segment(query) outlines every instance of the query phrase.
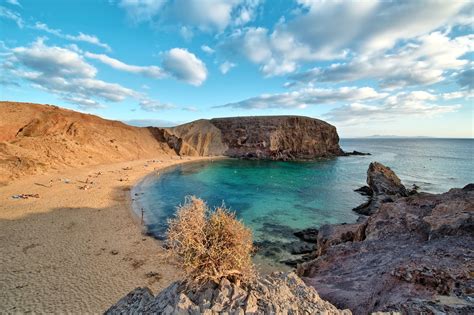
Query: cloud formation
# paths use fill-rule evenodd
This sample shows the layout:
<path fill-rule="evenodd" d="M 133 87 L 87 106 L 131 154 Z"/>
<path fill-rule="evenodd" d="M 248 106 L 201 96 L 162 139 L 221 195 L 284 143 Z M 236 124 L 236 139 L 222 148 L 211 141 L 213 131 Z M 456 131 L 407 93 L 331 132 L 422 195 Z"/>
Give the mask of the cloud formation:
<path fill-rule="evenodd" d="M 237 65 L 233 63 L 228 61 L 224 61 L 219 67 L 220 72 L 223 74 L 227 74 L 230 70 L 236 66 Z"/>
<path fill-rule="evenodd" d="M 60 38 L 66 39 L 72 41 L 81 42 L 85 42 L 103 48 L 108 51 L 112 51 L 111 50 L 110 46 L 100 41 L 100 40 L 97 36 L 93 35 L 84 34 L 81 32 L 77 35 L 64 34 L 60 29 L 53 29 L 49 27 L 44 23 L 36 22 L 33 28 L 43 31 L 56 36 Z"/>
<path fill-rule="evenodd" d="M 376 121 L 380 122 L 387 121 L 391 121 L 406 117 L 419 117 L 430 118 L 442 114 L 456 111 L 462 106 L 458 105 L 437 105 L 432 103 L 438 99 L 438 96 L 432 94 L 424 91 L 414 91 L 410 92 L 400 92 L 394 95 L 387 97 L 380 105 L 370 105 L 357 102 L 339 107 L 332 110 L 325 116 L 328 120 L 339 124 L 350 125 L 358 125 L 372 121 Z"/>
<path fill-rule="evenodd" d="M 354 81 L 364 79 L 376 79 L 382 87 L 393 88 L 437 83 L 445 79 L 444 74 L 450 70 L 460 70 L 468 64 L 468 59 L 462 59 L 465 54 L 474 50 L 474 35 L 459 36 L 451 39 L 445 34 L 437 31 L 426 35 L 423 35 L 388 53 L 380 53 L 369 56 L 361 55 L 346 63 L 337 63 L 325 68 L 315 68 L 289 77 L 294 81 L 302 83 Z"/>
<path fill-rule="evenodd" d="M 21 29 L 24 27 L 25 23 L 23 19 L 20 15 L 20 14 L 12 10 L 6 8 L 2 6 L 0 6 L 0 17 L 5 19 L 10 20 L 17 24 L 17 26 Z"/>
<path fill-rule="evenodd" d="M 206 80 L 208 72 L 205 64 L 192 53 L 191 53 L 185 49 L 179 48 L 174 48 L 163 54 L 163 59 L 162 66 L 164 70 L 172 76 L 179 80 L 181 80 L 193 85 L 198 86 L 202 84 Z"/>
<path fill-rule="evenodd" d="M 166 1 L 167 0 L 121 0 L 118 2 L 118 6 L 126 11 L 128 19 L 134 23 L 137 23 L 149 21 L 158 13 Z"/>
<path fill-rule="evenodd" d="M 118 70 L 141 75 L 152 78 L 156 79 L 160 79 L 166 76 L 160 67 L 154 66 L 142 66 L 130 65 L 123 62 L 119 60 L 115 59 L 103 54 L 97 54 L 86 52 L 85 55 L 88 58 L 95 59 L 113 68 Z"/>
<path fill-rule="evenodd" d="M 242 30 L 237 30 L 221 44 L 222 49 L 230 53 L 243 55 L 250 61 L 259 65 L 262 73 L 266 76 L 284 75 L 295 72 L 301 63 L 325 60 L 342 60 L 352 55 L 357 55 L 363 58 L 394 48 L 398 42 L 421 36 L 450 23 L 460 22 L 459 15 L 469 2 L 457 1 L 357 1 L 314 1 L 306 0 L 298 2 L 302 5 L 301 13 L 287 22 L 284 18 L 274 26 L 273 31 L 263 27 L 252 27 Z"/>
<path fill-rule="evenodd" d="M 45 44 L 43 39 L 39 39 L 29 46 L 12 48 L 4 66 L 11 75 L 29 82 L 35 87 L 56 95 L 66 101 L 84 108 L 97 108 L 102 106 L 99 101 L 112 102 L 120 102 L 128 98 L 137 99 L 142 107 L 155 110 L 159 108 L 159 102 L 150 99 L 145 95 L 116 83 L 112 83 L 96 79 L 97 72 L 96 68 L 84 60 L 83 56 L 72 50 L 55 46 L 49 46 Z M 169 105 L 162 105 L 162 109 L 169 108 Z"/>
<path fill-rule="evenodd" d="M 355 87 L 343 87 L 336 89 L 306 88 L 296 91 L 277 94 L 265 94 L 238 102 L 225 104 L 217 107 L 226 107 L 250 109 L 287 108 L 285 109 L 298 108 L 305 108 L 309 105 L 313 105 L 334 103 L 351 101 L 374 100 L 386 97 L 387 93 L 379 93 L 372 88 L 368 87 L 363 87 L 359 88 Z"/>
<path fill-rule="evenodd" d="M 229 26 L 240 26 L 246 24 L 254 19 L 256 10 L 261 1 L 257 0 L 168 0 L 120 0 L 118 6 L 126 11 L 128 19 L 135 23 L 155 21 L 167 22 L 171 21 L 174 24 L 178 23 L 186 27 L 196 28 L 202 31 L 213 31 L 222 32 Z"/>

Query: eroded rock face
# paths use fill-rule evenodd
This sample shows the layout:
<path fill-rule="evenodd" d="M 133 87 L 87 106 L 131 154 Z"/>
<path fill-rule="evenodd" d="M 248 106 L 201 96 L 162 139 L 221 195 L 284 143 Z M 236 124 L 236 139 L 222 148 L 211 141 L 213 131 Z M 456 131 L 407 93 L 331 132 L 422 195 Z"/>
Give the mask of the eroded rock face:
<path fill-rule="evenodd" d="M 222 155 L 241 158 L 283 160 L 313 159 L 320 157 L 338 156 L 344 154 L 339 145 L 339 139 L 335 127 L 321 120 L 306 117 L 294 116 L 260 116 L 258 117 L 244 117 L 222 118 L 207 120 L 201 120 L 169 129 L 171 133 L 183 139 L 185 143 L 193 149 L 183 153 L 203 155 Z"/>
<path fill-rule="evenodd" d="M 369 166 L 367 173 L 367 183 L 368 185 L 355 190 L 356 191 L 362 194 L 370 197 L 367 202 L 353 209 L 356 212 L 363 215 L 370 215 L 376 211 L 382 204 L 392 202 L 401 197 L 406 197 L 408 193 L 405 187 L 401 182 L 397 175 L 389 168 L 378 162 L 372 162 Z"/>
<path fill-rule="evenodd" d="M 283 273 L 279 272 L 259 279 L 249 287 L 245 288 L 234 285 L 224 278 L 219 285 L 209 284 L 196 291 L 186 291 L 181 283 L 175 282 L 155 297 L 151 295 L 147 288 L 138 288 L 131 292 L 106 311 L 106 314 L 225 314 L 352 314 L 347 310 L 340 310 L 328 302 L 321 299 L 314 289 L 305 285 L 303 281 L 293 273 Z"/>
<path fill-rule="evenodd" d="M 397 193 L 397 198 L 392 202 L 378 204 L 371 216 L 359 223 L 322 227 L 318 234 L 318 258 L 299 266 L 298 272 L 306 283 L 316 288 L 321 297 L 341 308 L 349 308 L 356 314 L 365 314 L 375 311 L 398 311 L 409 314 L 428 313 L 470 314 L 474 312 L 474 281 L 471 274 L 474 266 L 474 188 L 471 184 L 462 189 L 453 189 L 443 194 L 430 194 L 422 193 L 406 197 L 402 197 L 401 183 L 395 179 L 394 174 L 385 172 L 382 183 L 371 181 L 372 186 L 379 192 Z M 396 180 L 386 181 L 387 177 Z"/>

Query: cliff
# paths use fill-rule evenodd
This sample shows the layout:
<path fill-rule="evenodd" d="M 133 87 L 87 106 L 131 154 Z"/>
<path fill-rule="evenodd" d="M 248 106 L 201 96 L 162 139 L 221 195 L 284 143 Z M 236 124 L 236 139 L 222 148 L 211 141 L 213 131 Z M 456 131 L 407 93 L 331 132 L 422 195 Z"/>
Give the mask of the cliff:
<path fill-rule="evenodd" d="M 259 116 L 257 117 L 246 117 L 220 118 L 208 120 L 200 120 L 176 127 L 170 128 L 170 132 L 183 139 L 186 145 L 180 152 L 187 155 L 223 155 L 232 157 L 281 160 L 287 160 L 310 159 L 342 155 L 344 153 L 339 146 L 339 139 L 335 127 L 323 121 L 307 117 L 293 116 Z"/>

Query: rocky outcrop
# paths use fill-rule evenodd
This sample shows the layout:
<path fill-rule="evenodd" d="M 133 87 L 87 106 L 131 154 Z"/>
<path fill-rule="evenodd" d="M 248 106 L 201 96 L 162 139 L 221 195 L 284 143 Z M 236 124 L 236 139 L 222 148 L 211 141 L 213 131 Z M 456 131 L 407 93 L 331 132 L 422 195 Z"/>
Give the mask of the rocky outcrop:
<path fill-rule="evenodd" d="M 370 215 L 379 208 L 382 203 L 391 202 L 401 197 L 406 197 L 408 193 L 405 187 L 401 182 L 397 175 L 389 168 L 377 162 L 372 162 L 369 166 L 367 173 L 367 185 L 355 190 L 356 191 L 364 195 L 370 196 L 369 200 L 365 203 L 353 209 L 356 212 L 363 215 Z"/>
<path fill-rule="evenodd" d="M 328 302 L 321 299 L 313 288 L 306 286 L 302 280 L 293 273 L 283 273 L 279 272 L 259 279 L 246 288 L 230 283 L 227 279 L 223 279 L 219 284 L 210 283 L 196 290 L 187 290 L 184 284 L 178 282 L 174 283 L 154 297 L 148 288 L 138 288 L 131 292 L 106 311 L 106 314 L 352 314 L 347 310 L 339 310 Z"/>
<path fill-rule="evenodd" d="M 339 146 L 339 139 L 335 127 L 321 120 L 306 117 L 294 116 L 260 116 L 258 117 L 246 117 L 220 118 L 208 120 L 201 120 L 169 129 L 171 133 L 182 139 L 191 149 L 181 152 L 182 154 L 215 155 L 222 155 L 240 158 L 283 160 L 312 159 L 316 158 L 343 155 L 344 153 Z"/>
<path fill-rule="evenodd" d="M 469 314 L 474 313 L 474 281 L 471 274 L 474 266 L 474 186 L 471 184 L 462 189 L 453 189 L 443 194 L 431 194 L 423 193 L 407 196 L 404 187 L 393 172 L 379 164 L 373 163 L 369 169 L 368 183 L 374 196 L 388 193 L 394 201 L 375 203 L 370 216 L 354 224 L 324 226 L 319 229 L 317 244 L 317 258 L 298 266 L 298 273 L 306 283 L 314 287 L 322 297 L 340 308 L 349 308 L 356 314 L 365 314 L 375 311 L 400 311 L 405 314 L 436 313 Z"/>

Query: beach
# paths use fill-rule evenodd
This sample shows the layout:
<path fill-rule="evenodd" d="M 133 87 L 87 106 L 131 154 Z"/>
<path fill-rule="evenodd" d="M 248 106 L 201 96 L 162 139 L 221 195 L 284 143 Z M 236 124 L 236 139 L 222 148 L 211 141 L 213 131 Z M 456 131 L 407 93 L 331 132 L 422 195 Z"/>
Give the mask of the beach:
<path fill-rule="evenodd" d="M 131 197 L 130 190 L 135 183 L 148 174 L 173 165 L 207 158 L 184 158 L 166 156 L 150 159 L 93 166 L 26 177 L 0 187 L 0 293 L 0 313 L 24 313 L 29 312 L 50 313 L 60 311 L 66 313 L 101 313 L 117 300 L 136 287 L 147 286 L 156 293 L 180 277 L 180 272 L 166 255 L 159 242 L 143 233 L 139 218 L 134 215 L 131 209 Z"/>

